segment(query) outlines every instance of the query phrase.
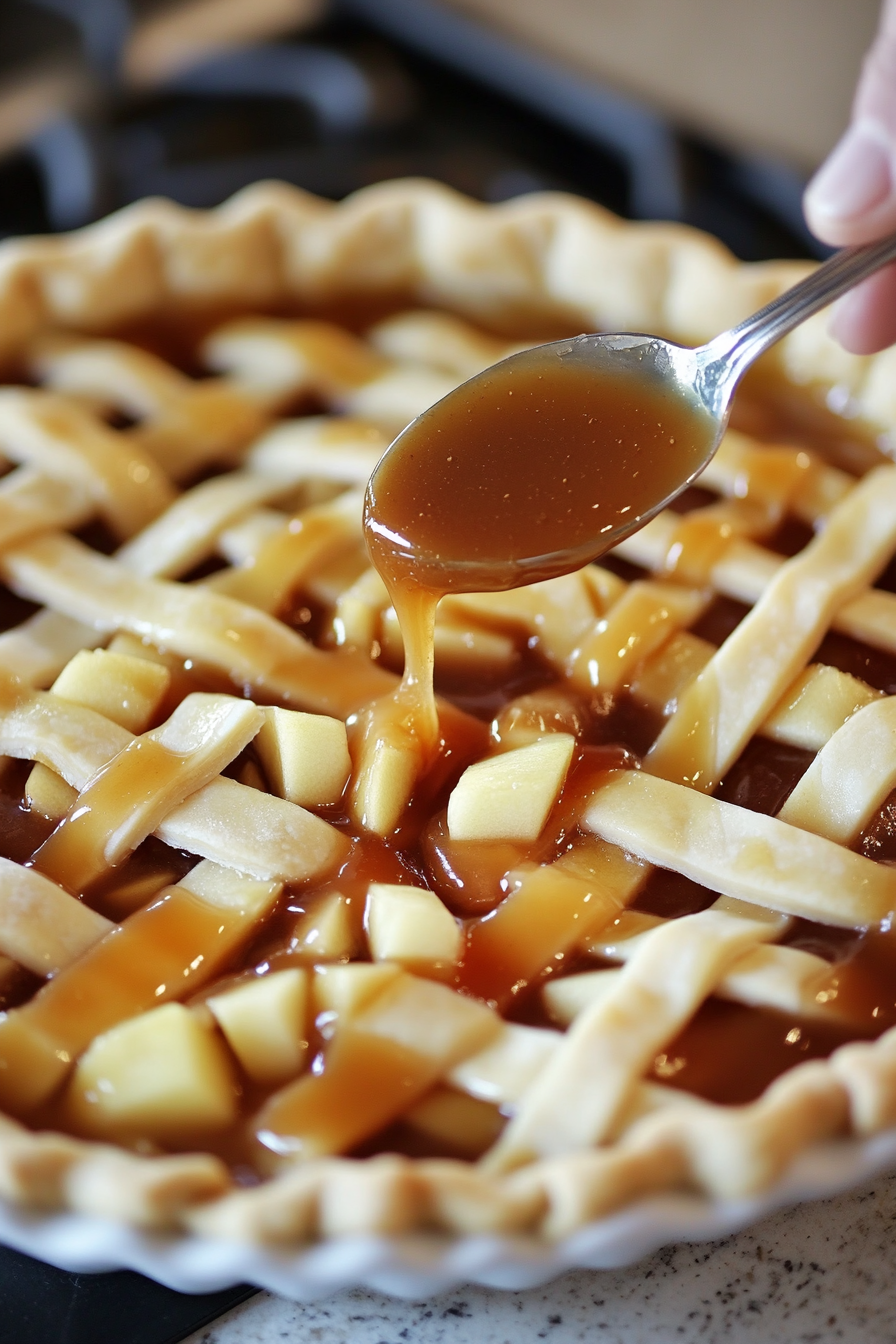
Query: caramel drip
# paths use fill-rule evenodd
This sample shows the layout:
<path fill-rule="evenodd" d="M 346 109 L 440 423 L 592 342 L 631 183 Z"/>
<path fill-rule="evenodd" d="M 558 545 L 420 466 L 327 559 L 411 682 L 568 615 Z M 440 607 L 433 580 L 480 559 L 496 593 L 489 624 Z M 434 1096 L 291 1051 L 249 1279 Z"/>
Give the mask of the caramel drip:
<path fill-rule="evenodd" d="M 427 755 L 431 754 L 437 742 L 439 725 L 433 685 L 434 665 L 434 635 L 436 611 L 441 594 L 412 584 L 393 581 L 390 585 L 390 594 L 398 617 L 404 643 L 405 657 L 404 676 L 395 697 L 410 710 L 412 729 Z"/>
<path fill-rule="evenodd" d="M 153 738 L 145 736 L 132 742 L 91 780 L 56 829 L 35 854 L 33 863 L 43 873 L 77 895 L 109 867 L 106 846 L 129 814 L 143 806 L 189 765 L 189 757 L 170 751 Z"/>

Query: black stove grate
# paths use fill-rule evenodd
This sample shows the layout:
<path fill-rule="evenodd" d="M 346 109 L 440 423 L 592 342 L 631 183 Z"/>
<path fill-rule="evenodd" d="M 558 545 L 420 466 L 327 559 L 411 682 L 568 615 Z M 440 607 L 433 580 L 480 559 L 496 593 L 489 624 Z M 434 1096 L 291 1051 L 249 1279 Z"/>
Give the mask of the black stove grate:
<path fill-rule="evenodd" d="M 330 18 L 298 38 L 266 43 L 208 59 L 147 93 L 130 92 L 110 78 L 108 54 L 92 68 L 98 92 L 90 111 L 59 116 L 0 162 L 0 235 L 73 227 L 147 194 L 163 194 L 192 207 L 210 207 L 259 177 L 275 176 L 334 199 L 383 177 L 432 176 L 482 200 L 496 201 L 536 189 L 572 190 L 627 216 L 681 220 L 712 231 L 745 260 L 824 254 L 801 223 L 799 176 L 782 164 L 731 154 L 678 130 L 639 103 L 592 84 L 486 30 L 431 0 L 342 0 Z M 76 15 L 85 5 L 95 26 L 97 10 L 112 4 L 119 27 L 123 0 L 40 0 Z"/>

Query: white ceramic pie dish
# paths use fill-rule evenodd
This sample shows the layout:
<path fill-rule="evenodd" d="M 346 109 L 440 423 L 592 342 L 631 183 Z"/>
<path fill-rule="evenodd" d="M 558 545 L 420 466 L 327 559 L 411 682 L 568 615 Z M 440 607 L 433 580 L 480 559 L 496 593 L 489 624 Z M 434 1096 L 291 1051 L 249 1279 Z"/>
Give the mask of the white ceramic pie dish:
<path fill-rule="evenodd" d="M 756 1198 L 721 1202 L 695 1196 L 667 1195 L 645 1199 L 616 1214 L 596 1221 L 553 1245 L 524 1237 L 472 1236 L 452 1240 L 418 1234 L 402 1238 L 359 1236 L 334 1239 L 295 1253 L 236 1242 L 144 1233 L 111 1221 L 74 1214 L 39 1215 L 0 1201 L 0 1241 L 15 1249 L 68 1271 L 82 1273 L 132 1269 L 183 1293 L 208 1293 L 245 1282 L 297 1301 L 314 1301 L 346 1289 L 361 1288 L 409 1299 L 420 1299 L 469 1283 L 510 1291 L 534 1288 L 567 1271 L 578 1268 L 609 1269 L 632 1265 L 667 1244 L 713 1240 L 736 1233 L 781 1208 L 846 1192 L 896 1164 L 896 1129 L 863 1141 L 847 1140 L 811 1147 L 796 1161 L 785 1179 Z"/>
<path fill-rule="evenodd" d="M 496 262 L 514 257 L 516 293 L 581 314 L 581 325 L 671 330 L 683 339 L 700 340 L 760 304 L 768 286 L 775 290 L 787 282 L 783 268 L 743 268 L 718 255 L 711 241 L 653 226 L 645 230 L 601 220 L 584 204 L 546 202 L 493 211 L 447 200 L 440 189 L 409 185 L 376 190 L 356 205 L 324 207 L 277 188 L 263 188 L 210 218 L 188 219 L 155 202 L 83 240 L 30 243 L 14 256 L 9 293 L 21 300 L 17 320 L 26 336 L 32 321 L 101 329 L 126 316 L 113 303 L 134 292 L 125 263 L 144 266 L 147 246 L 159 264 L 149 281 L 176 291 L 184 275 L 198 285 L 193 244 L 207 262 L 223 231 L 230 264 L 223 293 L 242 303 L 264 303 L 269 294 L 255 292 L 258 256 L 291 258 L 296 286 L 331 283 L 336 270 L 348 282 L 353 257 L 362 291 L 368 281 L 366 240 L 372 223 L 394 225 L 398 261 L 422 267 L 420 301 L 449 303 L 478 317 L 502 308 L 509 276 Z M 896 1134 L 889 1105 L 889 1045 L 871 1060 L 879 1110 L 862 1122 L 882 1130 L 874 1139 L 807 1148 L 801 1160 L 761 1196 L 737 1201 L 668 1195 L 639 1201 L 554 1243 L 510 1236 L 356 1236 L 280 1251 L 248 1242 L 249 1231 L 230 1223 L 234 1240 L 151 1234 L 81 1213 L 29 1214 L 0 1204 L 0 1240 L 49 1262 L 81 1273 L 131 1267 L 180 1290 L 200 1292 L 246 1281 L 301 1300 L 354 1286 L 418 1298 L 466 1281 L 510 1289 L 532 1287 L 570 1268 L 630 1265 L 664 1244 L 722 1237 L 781 1207 L 854 1187 L 896 1161 Z M 845 387 L 855 370 L 835 365 L 817 329 L 806 328 L 783 345 L 776 356 L 793 383 L 809 381 L 821 367 Z M 791 1150 L 823 1130 L 820 1087 L 807 1086 L 796 1126 L 787 1085 L 775 1092 L 783 1147 L 778 1172 Z M 107 1209 L 121 1192 L 122 1169 L 102 1164 L 102 1155 L 79 1149 L 66 1158 L 100 1160 L 100 1187 L 71 1182 L 55 1167 L 61 1203 Z M 616 260 L 594 269 L 595 294 L 584 294 L 582 259 L 593 255 L 598 230 L 611 236 L 638 262 L 622 287 L 643 305 L 618 307 Z M 882 427 L 896 423 L 892 369 L 880 362 L 859 410 Z M 859 1048 L 841 1062 L 858 1106 L 864 1097 L 866 1055 Z M 841 1123 L 842 1083 L 825 1079 L 831 1116 L 828 1133 Z M 198 276 L 218 298 L 216 270 L 211 265 Z M 580 1190 L 582 1169 L 576 1167 L 562 1192 Z M 712 1175 L 730 1170 L 728 1150 L 722 1149 Z M 703 1155 L 706 1137 L 698 1134 L 692 1151 Z M 583 1198 L 581 1223 L 596 1210 Z M 783 1076 L 798 1087 L 803 1074 L 796 1070 Z M 882 504 L 893 518 L 896 493 Z M 822 1067 L 808 1063 L 809 1084 Z M 25 1161 L 16 1173 L 35 1174 Z M 269 281 L 278 294 L 284 277 Z M 246 1210 L 246 1229 L 258 1210 Z M 686 306 L 700 298 L 699 313 Z"/>

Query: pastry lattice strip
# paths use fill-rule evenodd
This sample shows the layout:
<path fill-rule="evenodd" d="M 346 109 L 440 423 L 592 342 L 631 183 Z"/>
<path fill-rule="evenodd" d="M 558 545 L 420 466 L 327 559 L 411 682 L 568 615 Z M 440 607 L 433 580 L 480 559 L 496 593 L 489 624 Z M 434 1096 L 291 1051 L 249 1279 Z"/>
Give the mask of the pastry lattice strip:
<path fill-rule="evenodd" d="M 220 777 L 186 790 L 191 795 L 170 809 L 163 795 L 156 795 L 153 806 L 161 806 L 163 816 L 146 813 L 146 826 L 174 848 L 182 848 L 266 880 L 305 880 L 331 866 L 344 849 L 342 839 L 328 824 L 286 800 L 252 790 L 234 780 Z M 91 710 L 45 692 L 27 691 L 7 681 L 0 718 L 0 749 L 5 755 L 44 763 L 80 792 L 88 788 L 98 773 L 133 749 L 136 738 L 125 729 Z M 235 755 L 258 728 L 258 711 L 248 702 L 233 701 L 230 697 L 208 697 L 226 708 L 221 724 L 228 733 L 227 702 L 238 707 L 246 725 L 225 749 Z"/>
<path fill-rule="evenodd" d="M 254 506 L 290 491 L 309 476 L 342 484 L 365 481 L 383 444 L 374 428 L 355 421 L 344 426 L 318 420 L 311 424 L 284 425 L 257 445 L 246 461 L 250 471 L 220 476 L 187 492 L 117 553 L 117 562 L 145 577 L 177 575 L 212 556 L 221 534 L 239 522 L 249 522 L 257 511 Z M 47 610 L 0 637 L 0 660 L 30 683 L 48 684 L 79 647 L 94 647 L 101 639 L 88 624 L 75 625 L 70 617 Z M 75 522 L 83 521 L 87 513 L 86 500 L 62 494 L 63 518 L 43 507 L 34 521 L 30 516 L 20 530 L 27 532 L 53 530 L 75 510 Z M 45 494 L 48 486 L 59 494 L 60 488 L 40 477 L 39 488 Z M 10 518 L 10 543 L 19 539 L 14 518 Z M 243 552 L 242 561 L 251 560 L 251 553 Z"/>

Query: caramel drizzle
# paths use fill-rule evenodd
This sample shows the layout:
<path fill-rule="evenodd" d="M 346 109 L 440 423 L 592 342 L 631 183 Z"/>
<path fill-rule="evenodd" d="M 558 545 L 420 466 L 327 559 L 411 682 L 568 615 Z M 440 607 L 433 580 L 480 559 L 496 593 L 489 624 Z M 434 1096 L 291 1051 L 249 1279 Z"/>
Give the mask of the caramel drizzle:
<path fill-rule="evenodd" d="M 135 740 L 98 773 L 78 797 L 53 833 L 35 853 L 33 862 L 40 871 L 72 892 L 81 893 L 109 867 L 107 847 L 125 818 L 142 811 L 161 791 L 167 791 L 179 773 L 190 765 L 190 755 L 171 752 L 149 735 Z"/>

